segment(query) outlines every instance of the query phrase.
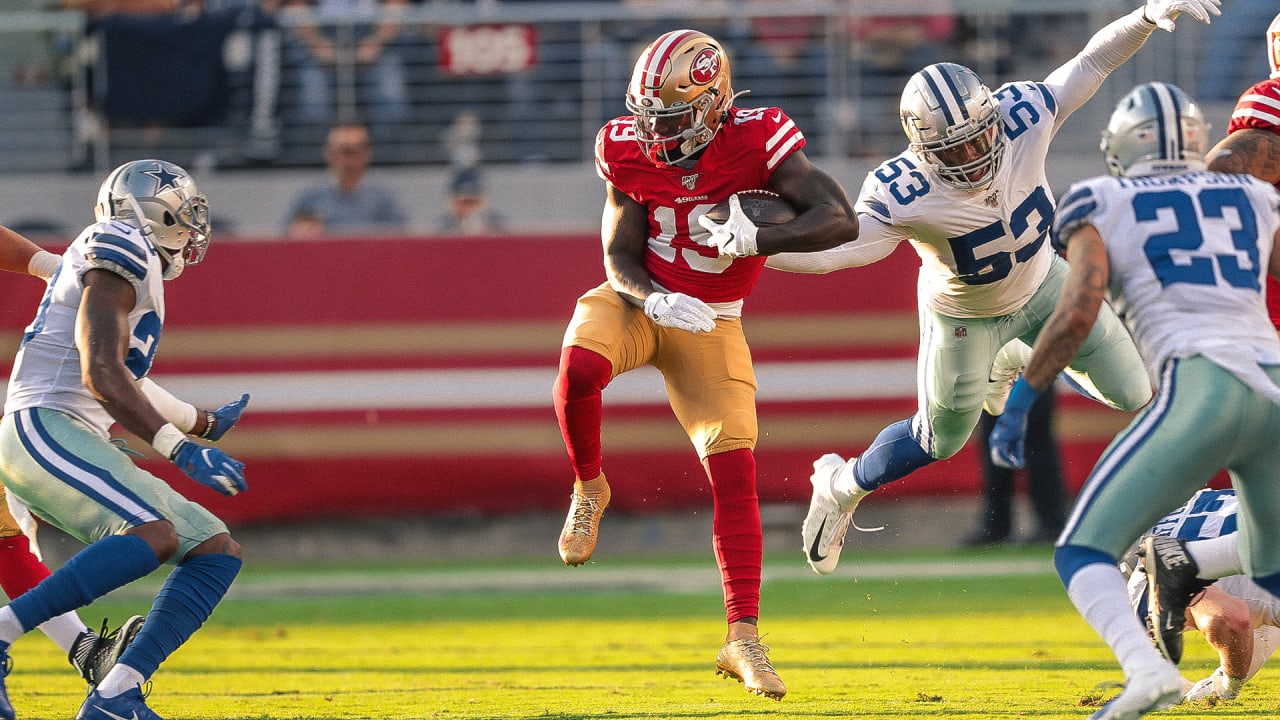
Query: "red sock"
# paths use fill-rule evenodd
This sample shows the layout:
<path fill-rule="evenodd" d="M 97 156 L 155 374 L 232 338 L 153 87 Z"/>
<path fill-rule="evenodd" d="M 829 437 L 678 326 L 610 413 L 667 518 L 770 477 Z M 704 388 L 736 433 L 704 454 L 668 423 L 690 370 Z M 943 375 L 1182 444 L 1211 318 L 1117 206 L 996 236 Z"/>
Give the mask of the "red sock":
<path fill-rule="evenodd" d="M 0 539 L 0 587 L 10 599 L 15 598 L 34 587 L 51 574 L 50 570 L 31 552 L 28 537 L 21 534 L 14 536 Z"/>
<path fill-rule="evenodd" d="M 602 392 L 611 379 L 612 367 L 608 359 L 593 351 L 571 346 L 563 350 L 558 374 L 553 389 L 554 406 L 568 453 L 578 479 L 591 480 L 601 475 Z"/>
<path fill-rule="evenodd" d="M 713 544 L 722 576 L 727 620 L 731 623 L 747 618 L 757 618 L 759 614 L 760 588 L 763 538 L 756 483 L 756 465 L 752 450 L 741 449 L 706 457 L 704 466 L 711 481 L 714 506 L 713 531 Z"/>

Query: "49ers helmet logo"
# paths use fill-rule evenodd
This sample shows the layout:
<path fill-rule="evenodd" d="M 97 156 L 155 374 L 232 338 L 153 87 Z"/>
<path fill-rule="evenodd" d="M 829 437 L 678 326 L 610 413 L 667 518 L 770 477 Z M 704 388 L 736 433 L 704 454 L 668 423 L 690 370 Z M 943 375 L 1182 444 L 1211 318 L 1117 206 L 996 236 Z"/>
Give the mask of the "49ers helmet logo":
<path fill-rule="evenodd" d="M 697 84 L 708 84 L 716 78 L 720 70 L 720 56 L 713 48 L 705 48 L 692 60 L 690 71 L 690 78 Z"/>

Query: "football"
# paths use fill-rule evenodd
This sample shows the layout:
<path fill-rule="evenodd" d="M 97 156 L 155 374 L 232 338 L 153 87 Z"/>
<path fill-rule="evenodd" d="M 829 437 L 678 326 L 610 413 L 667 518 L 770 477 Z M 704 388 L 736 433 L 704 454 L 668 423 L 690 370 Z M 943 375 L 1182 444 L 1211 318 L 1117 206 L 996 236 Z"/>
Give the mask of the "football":
<path fill-rule="evenodd" d="M 794 219 L 797 215 L 795 209 L 775 193 L 765 190 L 746 190 L 737 193 L 744 214 L 758 227 L 778 225 Z M 717 223 L 723 223 L 727 221 L 730 212 L 728 198 L 706 212 L 705 216 Z"/>

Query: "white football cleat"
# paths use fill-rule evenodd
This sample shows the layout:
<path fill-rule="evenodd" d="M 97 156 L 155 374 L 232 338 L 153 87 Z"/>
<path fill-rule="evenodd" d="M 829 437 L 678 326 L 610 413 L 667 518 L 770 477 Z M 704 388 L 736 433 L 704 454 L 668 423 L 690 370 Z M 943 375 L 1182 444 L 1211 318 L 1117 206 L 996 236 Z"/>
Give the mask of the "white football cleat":
<path fill-rule="evenodd" d="M 1228 678 L 1221 665 L 1212 675 L 1194 684 L 1190 689 L 1185 692 L 1184 701 L 1191 702 L 1203 700 L 1213 697 L 1220 700 L 1233 700 L 1237 698 L 1245 681 L 1241 679 Z"/>
<path fill-rule="evenodd" d="M 990 415 L 998 416 L 1003 413 L 1012 388 L 1017 379 L 1022 373 L 1031 356 L 1032 349 L 1023 342 L 1015 339 L 1003 346 L 996 355 L 989 375 L 989 380 L 983 405 L 984 410 Z"/>
<path fill-rule="evenodd" d="M 847 463 L 839 454 L 829 453 L 814 461 L 814 471 L 810 478 L 813 487 L 810 505 L 802 527 L 802 533 L 807 562 L 816 574 L 829 574 L 836 568 L 847 531 L 852 524 L 852 514 L 858 502 L 868 492 L 858 492 L 848 508 L 842 508 L 834 497 L 833 486 L 835 480 Z"/>
<path fill-rule="evenodd" d="M 1172 664 L 1162 662 L 1160 664 L 1128 678 L 1122 692 L 1090 717 L 1090 720 L 1137 720 L 1151 711 L 1169 709 L 1182 700 L 1184 682 L 1182 676 Z"/>

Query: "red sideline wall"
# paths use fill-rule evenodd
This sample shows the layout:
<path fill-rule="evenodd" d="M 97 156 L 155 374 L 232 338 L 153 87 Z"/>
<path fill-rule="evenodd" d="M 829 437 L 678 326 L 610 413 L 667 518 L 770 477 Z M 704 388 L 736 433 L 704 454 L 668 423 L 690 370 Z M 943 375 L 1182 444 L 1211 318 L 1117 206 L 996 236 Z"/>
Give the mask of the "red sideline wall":
<path fill-rule="evenodd" d="M 247 464 L 248 493 L 225 499 L 189 481 L 169 464 L 152 459 L 146 466 L 232 523 L 357 516 L 564 511 L 572 478 L 549 399 L 562 334 L 577 296 L 603 280 L 599 237 L 585 235 L 466 238 L 336 239 L 330 240 L 216 239 L 206 261 L 167 286 L 167 318 L 153 375 L 171 389 L 196 388 L 193 399 L 210 408 L 248 391 L 255 396 L 242 422 L 221 444 Z M 910 374 L 916 352 L 915 255 L 905 246 L 884 262 L 820 277 L 767 271 L 747 304 L 745 325 L 758 369 L 769 368 L 775 378 L 799 378 L 794 396 L 774 391 L 761 380 L 759 486 L 762 502 L 808 502 L 811 461 L 822 453 L 857 454 L 885 424 L 910 416 L 916 404 Z M 615 489 L 612 509 L 639 513 L 710 504 L 709 491 L 700 466 L 657 386 L 614 400 L 606 390 L 605 468 Z M 1129 417 L 1076 398 L 1062 398 L 1059 425 L 1069 483 L 1077 489 L 1100 451 Z M 875 495 L 975 494 L 981 480 L 973 447 Z M 33 279 L 8 275 L 0 286 L 0 327 L 10 339 L 2 357 L 10 358 L 44 287 Z M 861 370 L 892 369 L 893 380 L 882 382 Z M 813 370 L 848 367 L 848 381 Z"/>

